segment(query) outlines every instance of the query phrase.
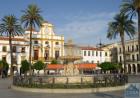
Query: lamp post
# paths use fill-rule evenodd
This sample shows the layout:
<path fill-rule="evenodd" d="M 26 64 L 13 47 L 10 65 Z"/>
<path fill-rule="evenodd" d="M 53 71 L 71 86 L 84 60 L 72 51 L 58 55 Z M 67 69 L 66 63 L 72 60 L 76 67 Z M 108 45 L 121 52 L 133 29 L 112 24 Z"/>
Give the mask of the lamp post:
<path fill-rule="evenodd" d="M 101 46 L 103 45 L 101 41 L 101 38 L 100 41 L 97 45 L 98 48 L 99 46 L 100 58 L 99 64 L 100 62 L 101 64 L 101 55 L 102 57 L 101 50 Z"/>

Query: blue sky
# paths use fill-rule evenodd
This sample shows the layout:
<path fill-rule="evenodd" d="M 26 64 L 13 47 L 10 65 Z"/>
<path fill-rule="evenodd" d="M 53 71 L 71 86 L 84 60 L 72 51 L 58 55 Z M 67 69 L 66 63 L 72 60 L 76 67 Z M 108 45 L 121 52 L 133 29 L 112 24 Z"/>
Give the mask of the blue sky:
<path fill-rule="evenodd" d="M 107 30 L 107 26 L 108 22 L 112 20 L 115 14 L 119 12 L 119 8 L 122 0 L 1 0 L 0 7 L 0 17 L 1 19 L 4 15 L 13 14 L 17 16 L 19 18 L 22 14 L 21 10 L 24 10 L 29 4 L 33 3 L 38 5 L 42 11 L 42 15 L 44 18 L 46 20 L 55 25 L 55 33 L 58 35 L 63 34 L 65 38 L 65 40 L 72 39 L 73 39 L 75 43 L 79 44 L 94 45 L 95 45 L 100 42 L 98 41 L 101 39 L 103 43 L 109 43 L 114 42 L 109 40 L 106 37 Z"/>

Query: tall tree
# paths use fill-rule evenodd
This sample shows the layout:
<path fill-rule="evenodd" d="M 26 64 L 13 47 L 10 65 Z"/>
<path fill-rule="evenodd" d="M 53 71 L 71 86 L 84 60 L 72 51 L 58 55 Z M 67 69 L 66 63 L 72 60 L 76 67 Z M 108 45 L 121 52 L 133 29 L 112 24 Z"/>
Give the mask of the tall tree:
<path fill-rule="evenodd" d="M 123 14 L 118 14 L 113 18 L 115 19 L 111 22 L 109 24 L 107 36 L 107 38 L 111 39 L 115 39 L 117 35 L 118 36 L 119 35 L 121 39 L 121 41 L 123 52 L 123 56 L 124 60 L 123 61 L 124 67 L 124 71 L 126 74 L 126 62 L 125 47 L 125 34 L 129 36 L 130 38 L 134 36 L 135 34 L 135 29 L 134 25 L 135 23 L 131 20 L 130 20 L 128 16 Z"/>
<path fill-rule="evenodd" d="M 125 14 L 124 13 L 127 15 L 127 14 L 131 16 L 129 17 L 132 18 L 132 17 L 137 15 L 138 17 L 138 38 L 139 52 L 139 61 L 140 59 L 140 0 L 123 0 L 121 7 L 121 13 Z"/>
<path fill-rule="evenodd" d="M 9 43 L 10 49 L 11 63 L 11 67 L 10 72 L 12 76 L 13 72 L 13 52 L 12 41 L 12 37 L 19 35 L 23 34 L 22 33 L 22 29 L 17 18 L 13 15 L 7 15 L 9 16 L 4 16 L 1 21 L 0 27 L 0 31 L 1 35 L 6 36 L 6 35 L 9 36 Z"/>
<path fill-rule="evenodd" d="M 32 4 L 28 6 L 27 9 L 26 9 L 22 11 L 23 13 L 23 15 L 21 17 L 21 22 L 24 26 L 25 29 L 28 29 L 29 27 L 30 31 L 30 44 L 29 55 L 30 69 L 29 67 L 30 71 L 30 76 L 31 74 L 31 67 L 32 61 L 31 63 L 32 59 L 32 33 L 34 28 L 39 27 L 40 27 L 43 20 L 42 16 L 40 14 L 41 12 L 40 8 L 37 7 L 37 5 Z"/>

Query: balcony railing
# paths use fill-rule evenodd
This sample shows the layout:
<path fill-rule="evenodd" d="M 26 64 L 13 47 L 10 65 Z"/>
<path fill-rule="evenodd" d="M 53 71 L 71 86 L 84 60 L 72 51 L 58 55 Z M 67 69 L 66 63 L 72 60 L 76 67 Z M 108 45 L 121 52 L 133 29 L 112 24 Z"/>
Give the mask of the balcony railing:
<path fill-rule="evenodd" d="M 140 60 L 136 59 L 132 60 L 133 59 L 129 59 L 125 61 L 128 62 L 139 62 Z"/>

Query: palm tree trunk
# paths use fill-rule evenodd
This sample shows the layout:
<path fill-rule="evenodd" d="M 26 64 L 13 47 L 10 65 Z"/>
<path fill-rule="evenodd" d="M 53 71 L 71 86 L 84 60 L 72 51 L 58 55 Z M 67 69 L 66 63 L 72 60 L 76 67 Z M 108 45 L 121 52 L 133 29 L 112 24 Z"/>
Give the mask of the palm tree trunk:
<path fill-rule="evenodd" d="M 11 36 L 12 36 L 10 32 L 9 31 L 10 36 L 9 34 L 9 40 L 10 50 L 11 62 L 10 75 L 13 76 L 13 70 L 14 72 L 13 67 L 13 53 L 12 40 Z"/>
<path fill-rule="evenodd" d="M 137 10 L 138 16 L 138 41 L 139 51 L 139 55 L 138 58 L 139 56 L 138 60 L 140 61 L 140 9 Z"/>
<path fill-rule="evenodd" d="M 30 66 L 29 67 L 29 74 L 31 75 L 32 74 L 31 70 L 32 72 L 31 68 L 32 64 L 32 24 L 30 24 L 30 44 L 29 57 Z"/>
<path fill-rule="evenodd" d="M 126 59 L 125 48 L 124 35 L 121 36 L 121 40 L 123 51 L 123 58 L 124 70 L 125 75 L 126 73 Z"/>

